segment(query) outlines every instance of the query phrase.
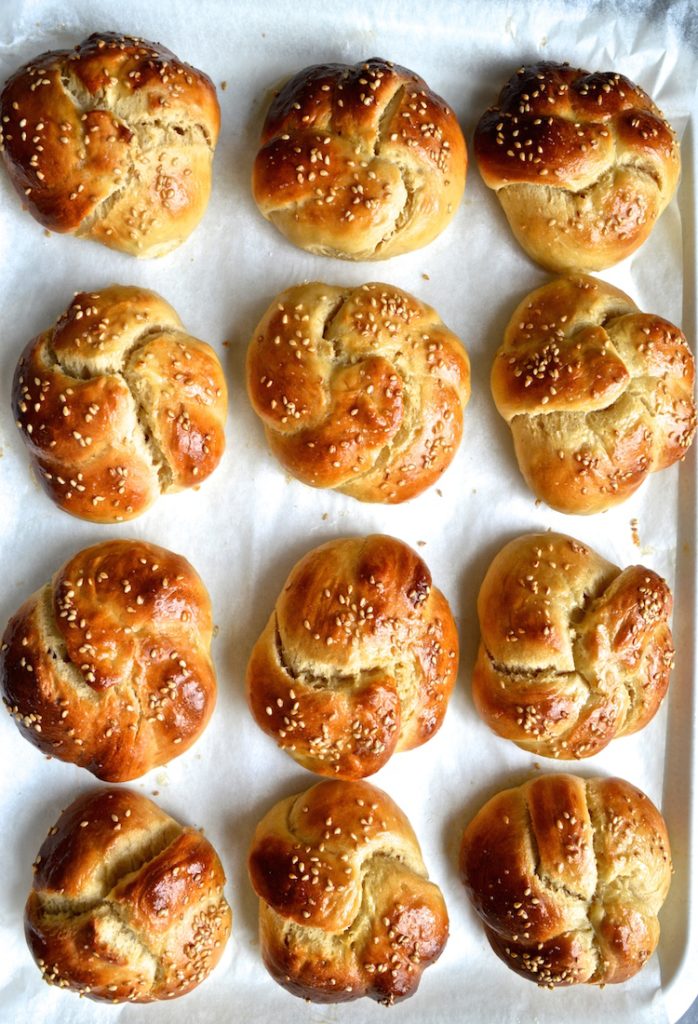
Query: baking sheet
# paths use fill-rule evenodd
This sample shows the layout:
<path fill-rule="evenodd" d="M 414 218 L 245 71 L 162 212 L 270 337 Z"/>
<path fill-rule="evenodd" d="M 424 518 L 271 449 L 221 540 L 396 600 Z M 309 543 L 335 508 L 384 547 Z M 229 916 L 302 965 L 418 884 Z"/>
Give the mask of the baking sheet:
<path fill-rule="evenodd" d="M 269 90 L 284 76 L 309 63 L 383 56 L 415 69 L 455 107 L 470 143 L 475 122 L 513 69 L 526 59 L 546 58 L 623 72 L 650 92 L 681 135 L 692 126 L 698 51 L 691 3 L 598 5 L 392 2 L 374 5 L 321 3 L 139 3 L 135 0 L 17 1 L 0 4 L 0 79 L 41 50 L 72 45 L 93 30 L 116 29 L 160 41 L 206 72 L 218 86 L 223 119 L 211 204 L 201 225 L 184 246 L 159 261 L 140 262 L 87 242 L 45 233 L 21 208 L 4 174 L 0 178 L 0 567 L 0 625 L 74 550 L 109 537 L 141 537 L 183 553 L 194 563 L 211 591 L 219 631 L 213 645 L 219 676 L 219 702 L 213 720 L 198 744 L 179 759 L 132 784 L 182 821 L 203 826 L 225 861 L 234 934 L 214 975 L 194 993 L 168 1005 L 110 1007 L 44 986 L 23 941 L 21 919 L 34 855 L 61 807 L 98 784 L 87 772 L 44 757 L 22 740 L 8 716 L 0 716 L 0 802 L 4 832 L 0 857 L 0 1020 L 41 1022 L 240 1021 L 326 1024 L 383 1021 L 385 1010 L 367 1000 L 334 1008 L 295 1000 L 270 981 L 259 959 L 255 904 L 244 863 L 255 823 L 276 800 L 316 782 L 257 729 L 243 700 L 246 659 L 290 568 L 307 549 L 334 537 L 382 530 L 417 547 L 453 605 L 463 646 L 459 682 L 440 734 L 419 751 L 398 755 L 371 780 L 394 796 L 413 822 L 432 877 L 444 890 L 451 918 L 451 939 L 439 963 L 425 972 L 418 995 L 389 1013 L 406 1024 L 471 1020 L 483 1022 L 662 1022 L 690 1000 L 697 981 L 686 960 L 694 901 L 691 790 L 695 709 L 691 683 L 695 613 L 695 452 L 679 467 L 654 476 L 629 502 L 598 517 L 568 517 L 536 505 L 517 472 L 509 431 L 494 410 L 487 383 L 491 361 L 514 303 L 547 278 L 516 246 L 495 200 L 471 164 L 464 201 L 449 229 L 426 249 L 378 264 L 348 264 L 296 251 L 258 215 L 248 188 L 251 163 Z M 511 536 L 546 527 L 573 534 L 622 566 L 643 560 L 677 587 L 677 663 L 667 703 L 647 730 L 572 768 L 584 776 L 619 773 L 644 789 L 667 814 L 677 871 L 662 918 L 661 965 L 672 998 L 665 1004 L 658 956 L 624 986 L 545 992 L 513 975 L 491 953 L 456 875 L 456 854 L 463 825 L 494 791 L 540 772 L 566 767 L 526 754 L 490 733 L 474 712 L 468 686 L 477 643 L 475 604 L 478 587 L 491 557 Z M 474 394 L 466 411 L 464 443 L 438 487 L 402 507 L 366 506 L 338 494 L 312 490 L 287 477 L 268 453 L 244 389 L 244 354 L 251 332 L 274 293 L 294 283 L 315 278 L 338 284 L 382 280 L 407 289 L 436 307 L 470 350 Z M 96 289 L 113 282 L 151 286 L 174 304 L 188 330 L 215 345 L 227 369 L 231 399 L 227 452 L 218 472 L 197 491 L 164 498 L 134 523 L 105 528 L 75 520 L 55 509 L 34 481 L 9 409 L 9 385 L 16 360 L 25 341 L 54 320 L 77 290 Z M 677 322 L 694 310 L 694 280 L 685 272 L 695 239 L 694 196 L 689 168 L 679 204 L 674 201 L 639 254 L 601 276 L 629 292 L 641 307 Z M 637 519 L 640 547 L 633 542 L 631 520 Z M 695 350 L 695 324 L 683 323 Z"/>

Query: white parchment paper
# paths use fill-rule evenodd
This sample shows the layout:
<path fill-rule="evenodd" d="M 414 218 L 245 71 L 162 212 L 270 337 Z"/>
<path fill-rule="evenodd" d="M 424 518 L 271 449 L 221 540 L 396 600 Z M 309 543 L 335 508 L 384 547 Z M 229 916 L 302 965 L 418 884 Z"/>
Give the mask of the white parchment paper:
<path fill-rule="evenodd" d="M 546 277 L 517 247 L 496 202 L 471 164 L 464 201 L 452 225 L 429 248 L 382 263 L 352 265 L 299 252 L 260 217 L 250 196 L 249 179 L 261 119 L 273 85 L 305 64 L 381 56 L 414 68 L 456 108 L 470 145 L 474 123 L 514 68 L 531 59 L 566 60 L 592 70 L 619 70 L 649 91 L 681 134 L 691 119 L 698 66 L 695 19 L 690 2 L 603 5 L 391 2 L 376 5 L 311 2 L 137 2 L 133 0 L 8 0 L 0 3 L 0 80 L 38 52 L 75 43 L 94 30 L 120 30 L 162 42 L 210 75 L 219 87 L 223 123 L 210 208 L 197 231 L 180 249 L 158 261 L 141 262 L 84 241 L 46 233 L 22 208 L 3 173 L 0 179 L 0 624 L 77 549 L 108 537 L 141 537 L 184 553 L 200 571 L 211 593 L 219 631 L 214 648 L 219 677 L 219 703 L 211 725 L 192 751 L 132 785 L 185 822 L 203 826 L 224 860 L 234 918 L 234 934 L 214 975 L 194 993 L 168 1005 L 114 1007 L 97 1004 L 44 985 L 23 941 L 22 914 L 35 853 L 62 806 L 98 784 L 87 772 L 42 756 L 19 736 L 8 716 L 0 715 L 0 1019 L 4 1022 L 219 1022 L 383 1022 L 386 1011 L 367 1000 L 339 1007 L 314 1006 L 293 998 L 270 981 L 259 958 L 255 897 L 246 878 L 246 853 L 255 824 L 272 803 L 317 781 L 260 734 L 244 703 L 244 672 L 249 652 L 292 565 L 306 550 L 332 537 L 382 530 L 417 546 L 451 603 L 460 627 L 463 666 L 443 730 L 421 750 L 396 756 L 374 779 L 406 810 L 419 836 L 431 875 L 444 891 L 451 918 L 451 939 L 439 963 L 425 972 L 418 995 L 388 1013 L 403 1024 L 452 1022 L 665 1022 L 658 957 L 624 986 L 546 992 L 514 976 L 493 956 L 456 876 L 456 854 L 463 825 L 491 794 L 543 770 L 561 770 L 564 766 L 534 758 L 491 734 L 474 712 L 468 685 L 477 643 L 475 596 L 490 559 L 507 540 L 521 532 L 551 528 L 574 534 L 622 566 L 642 560 L 675 583 L 692 568 L 696 552 L 682 549 L 677 563 L 680 467 L 657 475 L 625 505 L 593 518 L 567 517 L 536 504 L 517 471 L 509 431 L 494 410 L 487 383 L 491 361 L 514 303 Z M 254 325 L 276 292 L 301 280 L 356 284 L 379 279 L 405 288 L 434 306 L 465 343 L 472 359 L 473 387 L 461 450 L 438 486 L 403 507 L 370 506 L 290 480 L 270 456 L 244 390 L 244 353 Z M 106 528 L 75 520 L 53 507 L 34 480 L 8 405 L 12 373 L 22 345 L 64 310 L 74 291 L 96 289 L 114 282 L 152 287 L 174 304 L 189 331 L 216 346 L 228 373 L 231 398 L 227 453 L 217 473 L 198 490 L 164 498 L 134 523 Z M 602 276 L 628 291 L 641 307 L 681 323 L 684 304 L 682 262 L 687 226 L 675 201 L 641 252 Z M 661 803 L 669 718 L 666 707 L 641 735 L 624 739 L 576 769 L 583 775 L 620 773 Z M 680 653 L 668 704 L 675 710 L 689 681 Z M 680 935 L 685 893 L 672 896 L 677 925 L 669 934 Z M 641 548 L 632 541 L 632 520 L 637 519 Z M 660 956 L 681 954 L 660 944 Z M 691 851 L 676 848 L 684 863 Z"/>

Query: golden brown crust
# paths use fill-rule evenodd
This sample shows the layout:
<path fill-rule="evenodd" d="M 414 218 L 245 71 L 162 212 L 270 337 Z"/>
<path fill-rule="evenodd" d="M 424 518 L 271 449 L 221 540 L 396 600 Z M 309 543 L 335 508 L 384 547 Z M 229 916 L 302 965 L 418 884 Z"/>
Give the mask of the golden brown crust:
<path fill-rule="evenodd" d="M 436 311 L 396 287 L 377 282 L 347 289 L 317 282 L 290 288 L 273 300 L 257 327 L 247 354 L 247 388 L 253 407 L 262 420 L 271 449 L 287 470 L 303 482 L 318 487 L 331 487 L 364 501 L 398 503 L 416 496 L 433 483 L 451 463 L 462 437 L 463 411 L 470 396 L 470 366 L 463 344 L 441 321 Z"/>
<path fill-rule="evenodd" d="M 5 704 L 23 735 L 46 754 L 86 768 L 100 778 L 114 783 L 132 779 L 184 752 L 195 742 L 210 718 L 216 700 L 216 679 L 210 656 L 212 625 L 210 600 L 200 578 L 185 558 L 146 542 L 108 541 L 80 551 L 55 575 L 54 580 L 31 596 L 7 624 L 0 648 L 0 688 Z"/>
<path fill-rule="evenodd" d="M 260 939 L 263 959 L 272 977 L 291 993 L 316 1002 L 340 1002 L 368 996 L 387 1005 L 411 995 L 417 989 L 423 969 L 439 957 L 448 937 L 448 917 L 440 888 L 428 881 L 418 842 L 404 814 L 384 792 L 364 782 L 325 781 L 274 806 L 257 826 L 249 857 L 250 882 L 260 898 Z"/>
<path fill-rule="evenodd" d="M 660 934 L 657 915 L 668 893 L 672 869 L 668 836 L 662 815 L 642 792 L 620 778 L 584 780 L 571 775 L 545 775 L 514 789 L 500 792 L 483 807 L 464 831 L 460 855 L 460 874 L 495 952 L 514 972 L 549 988 L 586 982 L 600 985 L 625 981 L 639 971 L 655 949 Z"/>
<path fill-rule="evenodd" d="M 497 409 L 511 427 L 520 470 L 532 491 L 558 511 L 581 514 L 599 512 L 627 499 L 653 471 L 668 467 L 685 456 L 697 428 L 694 397 L 695 361 L 681 330 L 657 315 L 642 313 L 625 293 L 585 274 L 552 280 L 525 297 L 512 315 L 492 369 L 491 388 Z"/>
<path fill-rule="evenodd" d="M 613 265 L 643 244 L 676 190 L 680 171 L 679 145 L 672 129 L 646 93 L 623 76 L 612 72 L 589 72 L 551 61 L 521 67 L 504 87 L 496 105 L 485 112 L 475 131 L 475 155 L 485 184 L 495 190 L 517 240 L 533 259 L 551 271 L 598 270 Z"/>
<path fill-rule="evenodd" d="M 113 1002 L 147 1002 L 184 995 L 206 978 L 219 960 L 231 929 L 231 912 L 224 895 L 225 874 L 214 848 L 196 829 L 181 826 L 147 798 L 126 789 L 102 789 L 78 798 L 62 813 L 56 825 L 51 828 L 35 862 L 35 877 L 25 910 L 25 933 L 32 953 L 46 981 L 97 1000 Z"/>
<path fill-rule="evenodd" d="M 613 738 L 640 730 L 654 717 L 667 691 L 674 653 L 669 621 L 673 599 L 667 583 L 650 569 L 635 565 L 622 571 L 579 542 L 558 533 L 524 535 L 506 545 L 496 556 L 485 576 L 477 602 L 482 636 L 473 676 L 473 701 L 484 720 L 497 734 L 538 755 L 567 759 L 590 757 L 604 748 Z"/>
<path fill-rule="evenodd" d="M 247 670 L 247 690 L 249 706 L 259 726 L 304 767 L 323 775 L 354 780 L 374 773 L 397 751 L 414 748 L 426 742 L 441 726 L 458 671 L 458 639 L 455 623 L 444 595 L 432 585 L 428 567 L 410 547 L 387 535 L 373 535 L 332 541 L 311 551 L 294 567 L 281 592 L 267 626 L 254 647 Z"/>
<path fill-rule="evenodd" d="M 216 468 L 224 451 L 227 390 L 222 367 L 213 349 L 187 334 L 174 310 L 157 294 L 141 288 L 115 285 L 93 293 L 79 293 L 54 326 L 27 344 L 15 371 L 12 398 L 15 419 L 39 472 L 42 487 L 59 507 L 83 519 L 103 523 L 121 522 L 141 514 L 160 494 L 199 484 Z"/>
<path fill-rule="evenodd" d="M 467 164 L 465 143 L 454 112 L 420 77 L 403 67 L 375 58 L 355 65 L 325 64 L 306 67 L 290 79 L 276 96 L 267 114 L 253 173 L 253 195 L 261 212 L 294 244 L 315 253 L 356 260 L 388 258 L 429 244 L 446 226 L 456 211 L 464 189 Z"/>
<path fill-rule="evenodd" d="M 211 166 L 219 129 L 220 115 L 215 89 L 210 79 L 160 45 L 117 33 L 96 33 L 71 50 L 46 52 L 21 68 L 6 83 L 0 98 L 3 158 L 13 184 L 35 219 L 53 231 L 73 233 L 140 257 L 160 256 L 180 244 L 195 229 L 207 206 L 211 181 Z"/>

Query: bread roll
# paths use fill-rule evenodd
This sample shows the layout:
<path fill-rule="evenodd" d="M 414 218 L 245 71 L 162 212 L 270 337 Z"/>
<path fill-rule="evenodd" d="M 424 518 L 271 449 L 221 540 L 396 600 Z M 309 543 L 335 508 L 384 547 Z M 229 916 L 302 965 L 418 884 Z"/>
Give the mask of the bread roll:
<path fill-rule="evenodd" d="M 283 800 L 271 809 L 257 827 L 249 856 L 250 881 L 259 898 L 260 944 L 265 966 L 276 981 L 294 995 L 320 1003 L 342 1002 L 368 996 L 388 1006 L 415 993 L 423 971 L 439 957 L 448 937 L 448 916 L 440 889 L 428 879 L 418 842 L 405 815 L 383 791 L 364 782 L 325 781 L 298 795 Z"/>
<path fill-rule="evenodd" d="M 197 829 L 181 825 L 144 796 L 126 789 L 100 789 L 77 798 L 61 815 L 43 843 L 34 865 L 34 882 L 25 908 L 25 931 L 30 950 L 47 982 L 99 1001 L 139 1003 L 182 996 L 204 981 L 219 960 L 231 931 L 231 912 L 223 892 L 226 877 L 215 850 Z"/>
<path fill-rule="evenodd" d="M 95 33 L 73 49 L 45 52 L 18 70 L 7 82 L 0 97 L 3 158 L 12 182 L 29 212 L 49 230 L 89 238 L 112 248 L 141 257 L 162 256 L 183 242 L 195 228 L 207 207 L 211 184 L 211 166 L 219 129 L 220 115 L 215 89 L 209 78 L 158 44 L 115 33 Z"/>
<path fill-rule="evenodd" d="M 474 142 L 477 162 L 485 184 L 495 190 L 516 239 L 532 259 L 551 271 L 599 270 L 613 265 L 634 252 L 648 237 L 656 221 L 675 193 L 680 173 L 679 147 L 674 131 L 645 92 L 622 75 L 611 72 L 591 73 L 565 65 L 545 61 L 519 68 L 504 87 L 496 104 L 485 112 L 476 129 Z"/>
<path fill-rule="evenodd" d="M 94 293 L 79 293 L 55 325 L 27 344 L 15 372 L 12 396 L 14 414 L 45 491 L 59 507 L 80 518 L 100 523 L 122 522 L 143 513 L 161 493 L 198 485 L 215 469 L 224 451 L 227 392 L 223 369 L 213 349 L 187 334 L 174 310 L 158 294 L 136 287 L 113 286 Z"/>
<path fill-rule="evenodd" d="M 454 457 L 462 436 L 463 412 L 470 396 L 470 369 L 467 353 L 458 338 L 442 323 L 436 311 L 402 290 L 379 282 L 345 289 L 317 282 L 288 289 L 273 300 L 256 329 L 248 351 L 247 384 L 250 401 L 263 422 L 269 446 L 286 469 L 303 482 L 318 487 L 337 489 L 362 501 L 398 503 L 418 495 L 439 478 Z"/>
<path fill-rule="evenodd" d="M 517 974 L 547 988 L 585 983 L 604 985 L 626 981 L 642 968 L 657 946 L 660 931 L 657 916 L 669 890 L 672 869 L 669 843 L 664 819 L 646 795 L 623 779 L 583 779 L 565 774 L 540 776 L 521 786 L 501 792 L 487 802 L 464 831 L 460 855 L 460 874 L 494 952 Z"/>
<path fill-rule="evenodd" d="M 456 211 L 465 186 L 467 155 L 464 140 L 454 112 L 419 76 L 405 68 L 376 58 L 355 65 L 325 64 L 306 67 L 291 78 L 277 94 L 266 115 L 253 173 L 253 194 L 260 211 L 294 244 L 313 253 L 355 260 L 384 259 L 422 247 L 432 241 L 447 226 Z"/>
<path fill-rule="evenodd" d="M 133 779 L 183 753 L 195 742 L 210 718 L 216 700 L 216 679 L 210 656 L 212 618 L 209 597 L 199 576 L 183 557 L 144 541 L 119 540 L 101 543 L 77 553 L 45 586 L 32 595 L 9 621 L 0 644 L 0 692 L 22 735 L 47 755 L 84 767 L 100 778 L 114 783 Z"/>
<path fill-rule="evenodd" d="M 554 280 L 527 295 L 514 311 L 493 366 L 491 383 L 495 406 L 511 428 L 520 469 L 533 494 L 563 513 L 587 514 L 602 511 L 627 499 L 652 472 L 668 467 L 685 456 L 696 430 L 694 358 L 680 329 L 657 315 L 642 313 L 627 295 L 603 281 L 581 275 Z"/>
<path fill-rule="evenodd" d="M 458 670 L 458 640 L 455 623 L 444 595 L 432 585 L 431 574 L 422 559 L 409 546 L 387 535 L 373 535 L 363 538 L 334 540 L 311 551 L 292 569 L 267 624 L 253 650 L 247 670 L 247 690 L 249 706 L 259 726 L 299 763 L 318 774 L 347 779 L 360 778 L 377 772 L 396 751 L 412 749 L 428 741 L 441 726 Z"/>
<path fill-rule="evenodd" d="M 477 601 L 482 636 L 473 676 L 473 700 L 484 721 L 497 733 L 536 755 L 567 759 L 587 758 L 599 752 L 614 738 L 641 730 L 654 717 L 668 688 L 674 652 L 669 621 L 673 605 L 670 588 L 658 574 L 640 564 L 621 571 L 585 545 L 569 537 L 551 532 L 521 536 L 507 544 L 496 556 L 486 574 Z"/>

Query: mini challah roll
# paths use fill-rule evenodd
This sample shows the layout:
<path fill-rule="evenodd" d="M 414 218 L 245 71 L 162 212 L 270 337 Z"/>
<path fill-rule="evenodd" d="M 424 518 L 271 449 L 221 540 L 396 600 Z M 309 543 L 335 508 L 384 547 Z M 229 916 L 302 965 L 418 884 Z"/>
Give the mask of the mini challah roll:
<path fill-rule="evenodd" d="M 97 790 L 80 797 L 64 810 L 42 845 L 34 865 L 35 877 L 25 910 L 25 934 L 33 956 L 46 982 L 98 1001 L 142 1003 L 182 996 L 204 981 L 220 959 L 231 930 L 231 911 L 224 895 L 225 875 L 216 851 L 200 831 L 179 824 L 145 796 L 122 788 Z"/>
<path fill-rule="evenodd" d="M 405 68 L 377 58 L 353 65 L 321 64 L 302 69 L 283 86 L 268 110 L 253 171 L 253 195 L 261 212 L 294 244 L 313 253 L 355 260 L 385 259 L 424 246 L 441 233 L 455 214 L 465 187 L 467 156 L 464 139 L 453 110 L 419 76 Z"/>
<path fill-rule="evenodd" d="M 118 540 L 101 543 L 77 553 L 48 583 L 29 598 L 7 624 L 0 646 L 0 690 L 4 703 L 24 737 L 49 756 L 84 767 L 103 780 L 117 782 L 133 779 L 185 752 L 203 732 L 216 701 L 216 679 L 210 653 L 213 624 L 209 596 L 199 576 L 184 557 L 143 541 Z"/>
<path fill-rule="evenodd" d="M 432 583 L 430 571 L 416 552 L 399 540 L 383 535 L 333 540 L 307 553 L 291 572 L 267 624 L 253 650 L 247 669 L 247 698 L 257 724 L 301 765 L 322 775 L 351 779 L 364 777 L 378 771 L 396 751 L 412 749 L 428 741 L 441 726 L 458 671 L 458 640 L 455 622 L 445 597 Z"/>
<path fill-rule="evenodd" d="M 494 951 L 515 973 L 546 988 L 586 983 L 602 985 L 622 983 L 637 973 L 651 956 L 659 940 L 658 914 L 669 890 L 672 868 L 669 841 L 663 817 L 646 795 L 623 779 L 585 779 L 563 774 L 540 776 L 521 786 L 501 792 L 488 801 L 465 829 L 460 852 L 460 874 Z"/>
<path fill-rule="evenodd" d="M 521 67 L 505 85 L 496 104 L 483 115 L 475 131 L 475 154 L 485 185 L 495 190 L 515 237 L 531 258 L 553 272 L 596 270 L 610 267 L 632 253 L 647 239 L 655 223 L 674 195 L 680 174 L 680 153 L 675 133 L 646 93 L 622 75 L 611 72 L 590 72 L 546 61 Z"/>
<path fill-rule="evenodd" d="M 652 721 L 667 691 L 675 652 L 669 622 L 673 603 L 670 589 L 662 576 L 639 564 L 622 570 L 606 561 L 588 546 L 564 534 L 548 533 L 524 535 L 508 543 L 495 557 L 486 574 L 478 598 L 481 641 L 472 680 L 474 705 L 492 730 L 536 755 L 574 760 L 595 755 L 617 737 L 636 732 Z"/>
<path fill-rule="evenodd" d="M 201 484 L 217 466 L 224 452 L 227 388 L 222 367 L 213 348 L 186 333 L 175 311 L 156 293 L 137 287 L 113 286 L 94 293 L 78 293 L 55 325 L 27 344 L 15 371 L 12 396 L 14 414 L 45 491 L 60 508 L 80 518 L 100 523 L 115 523 L 131 519 L 145 511 L 160 495 Z"/>
<path fill-rule="evenodd" d="M 326 781 L 276 804 L 257 825 L 248 860 L 250 880 L 259 898 L 260 945 L 264 962 L 273 979 L 293 994 L 314 1002 L 337 1003 L 367 996 L 387 1006 L 413 995 L 424 971 L 440 956 L 448 938 L 448 916 L 440 888 L 429 881 L 417 839 L 406 817 L 385 792 L 364 782 Z"/>
<path fill-rule="evenodd" d="M 694 358 L 682 330 L 657 315 L 641 312 L 627 294 L 600 280 L 580 274 L 551 281 L 527 295 L 513 313 L 492 367 L 491 386 L 496 408 L 511 428 L 519 467 L 533 493 L 559 512 L 589 514 L 613 507 L 631 496 L 650 474 L 682 460 L 692 442 L 696 427 Z"/>
<path fill-rule="evenodd" d="M 263 422 L 270 449 L 289 472 L 311 486 L 335 489 L 363 501 L 396 504 L 417 496 L 438 479 L 452 461 L 462 438 L 464 410 L 470 396 L 470 363 L 465 347 L 431 307 L 394 286 L 378 283 L 343 288 L 316 282 L 289 288 L 273 300 L 253 334 L 247 357 L 247 390 L 254 409 Z"/>
<path fill-rule="evenodd" d="M 12 182 L 29 212 L 49 230 L 85 237 L 138 257 L 158 257 L 182 243 L 194 229 L 206 210 L 211 186 L 211 167 L 219 130 L 220 114 L 215 88 L 207 75 L 184 63 L 162 45 L 115 33 L 95 33 L 73 49 L 43 53 L 18 70 L 7 82 L 0 97 L 2 156 Z"/>

